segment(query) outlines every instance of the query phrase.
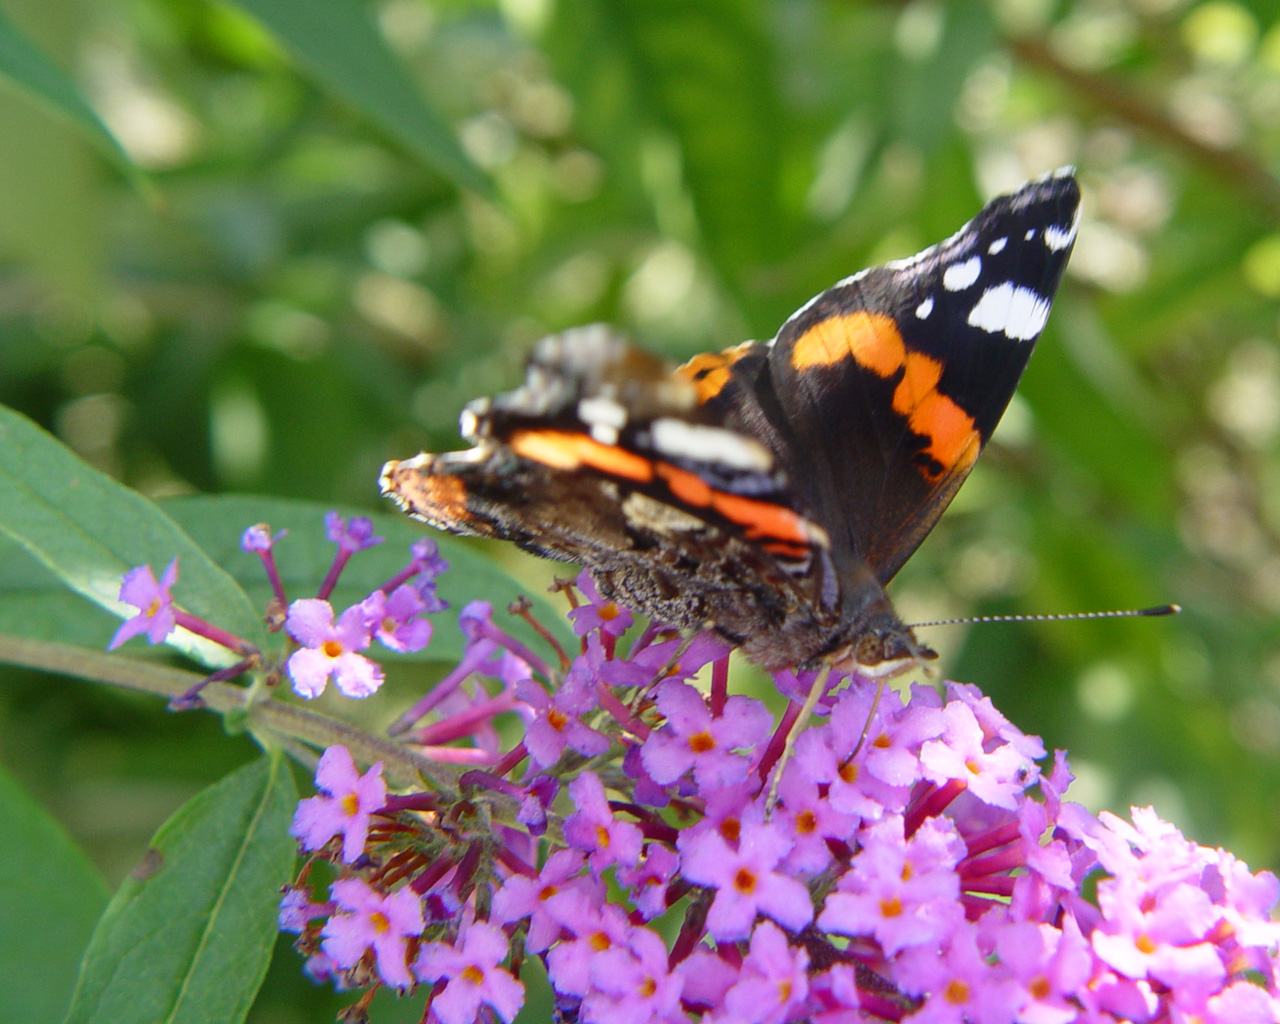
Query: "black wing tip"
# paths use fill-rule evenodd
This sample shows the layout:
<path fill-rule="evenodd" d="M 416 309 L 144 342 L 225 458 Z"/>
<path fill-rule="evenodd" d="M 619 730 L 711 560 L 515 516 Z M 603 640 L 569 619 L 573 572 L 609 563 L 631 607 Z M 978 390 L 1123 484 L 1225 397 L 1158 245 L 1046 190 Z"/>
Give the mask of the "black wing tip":
<path fill-rule="evenodd" d="M 988 205 L 988 209 L 1006 207 L 1016 212 L 1021 212 L 1035 206 L 1053 206 L 1061 214 L 1074 215 L 1081 199 L 1081 192 L 1074 165 L 1063 165 L 1023 184 L 1012 193 L 995 198 Z"/>

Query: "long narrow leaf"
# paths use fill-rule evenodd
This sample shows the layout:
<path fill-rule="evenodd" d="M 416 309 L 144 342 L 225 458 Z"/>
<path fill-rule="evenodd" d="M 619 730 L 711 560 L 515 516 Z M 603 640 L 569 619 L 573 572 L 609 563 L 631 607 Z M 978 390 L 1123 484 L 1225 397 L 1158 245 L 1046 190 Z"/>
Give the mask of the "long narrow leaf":
<path fill-rule="evenodd" d="M 279 888 L 288 881 L 296 848 L 287 831 L 298 795 L 283 757 L 264 757 L 234 773 L 190 800 L 156 833 L 143 864 L 120 888 L 100 920 L 89 946 L 66 1024 L 233 1024 L 244 1019 L 267 969 L 275 937 Z"/>
<path fill-rule="evenodd" d="M 0 407 L 0 531 L 16 541 L 78 592 L 117 615 L 134 613 L 116 600 L 123 572 L 134 566 L 151 563 L 158 576 L 170 559 L 180 557 L 180 579 L 174 596 L 183 607 L 262 647 L 266 631 L 242 588 L 154 504 L 82 462 L 51 435 L 17 413 Z M 227 664 L 231 653 L 180 630 L 169 641 L 206 664 Z"/>
<path fill-rule="evenodd" d="M 63 1020 L 80 960 L 97 918 L 107 903 L 108 891 L 87 858 L 62 829 L 7 773 L 0 769 L 0 888 L 0 1004 L 5 1018 L 30 1024 L 54 1024 Z"/>
<path fill-rule="evenodd" d="M 0 72 L 46 104 L 81 130 L 136 181 L 142 180 L 140 170 L 71 80 L 0 10 Z"/>
<path fill-rule="evenodd" d="M 235 0 L 244 9 L 259 20 L 332 91 L 344 98 L 425 162 L 456 183 L 483 192 L 489 189 L 488 183 L 465 154 L 450 128 L 424 99 L 394 54 L 385 46 L 363 5 L 353 0 Z"/>

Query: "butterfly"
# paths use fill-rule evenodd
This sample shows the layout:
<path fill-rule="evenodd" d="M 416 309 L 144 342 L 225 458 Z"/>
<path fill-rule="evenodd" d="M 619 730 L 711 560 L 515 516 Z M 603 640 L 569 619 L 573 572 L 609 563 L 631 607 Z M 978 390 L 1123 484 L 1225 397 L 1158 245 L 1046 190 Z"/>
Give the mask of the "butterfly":
<path fill-rule="evenodd" d="M 673 367 L 599 324 L 549 336 L 535 347 L 519 389 L 467 405 L 459 427 L 471 448 L 386 463 L 380 487 L 409 515 L 452 533 L 509 540 L 541 556 L 586 565 L 603 595 L 682 631 L 713 630 L 767 670 L 829 666 L 886 678 L 938 657 L 897 615 L 884 588 L 928 534 L 971 470 L 1015 391 L 1049 311 L 1077 234 L 1081 195 L 1072 168 L 1063 168 L 993 200 L 951 237 L 909 258 L 855 273 L 805 303 L 768 342 L 749 342 Z"/>

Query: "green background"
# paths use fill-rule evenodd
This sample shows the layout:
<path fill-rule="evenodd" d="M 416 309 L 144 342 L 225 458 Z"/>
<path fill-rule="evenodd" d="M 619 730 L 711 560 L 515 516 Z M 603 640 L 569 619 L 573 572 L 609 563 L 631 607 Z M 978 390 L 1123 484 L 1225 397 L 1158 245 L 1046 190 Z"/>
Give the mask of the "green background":
<path fill-rule="evenodd" d="M 844 0 L 508 0 L 504 2 L 193 0 L 3 0 L 0 67 L 21 84 L 0 87 L 0 399 L 53 431 L 83 458 L 151 497 L 238 491 L 377 509 L 376 474 L 383 459 L 457 446 L 456 416 L 465 400 L 515 385 L 529 344 L 563 326 L 607 320 L 672 358 L 771 334 L 810 295 L 867 264 L 905 255 L 952 232 L 991 195 L 1065 162 L 1079 165 L 1086 219 L 1053 315 L 1007 419 L 950 512 L 891 588 L 903 617 L 1084 610 L 1179 601 L 1187 611 L 1176 620 L 989 626 L 929 631 L 949 677 L 977 683 L 1019 726 L 1072 753 L 1079 799 L 1100 810 L 1150 803 L 1202 843 L 1227 846 L 1256 867 L 1280 867 L 1280 459 L 1280 179 L 1280 33 L 1276 4 L 1142 0 L 861 3 Z M 113 888 L 137 861 L 151 832 L 185 799 L 253 754 L 247 739 L 227 737 L 211 715 L 168 715 L 154 700 L 7 670 L 0 691 L 0 761 L 88 852 Z M 278 956 L 251 1021 L 322 1021 L 340 1001 L 300 979 L 296 956 Z M 550 572 L 493 549 L 534 587 Z"/>

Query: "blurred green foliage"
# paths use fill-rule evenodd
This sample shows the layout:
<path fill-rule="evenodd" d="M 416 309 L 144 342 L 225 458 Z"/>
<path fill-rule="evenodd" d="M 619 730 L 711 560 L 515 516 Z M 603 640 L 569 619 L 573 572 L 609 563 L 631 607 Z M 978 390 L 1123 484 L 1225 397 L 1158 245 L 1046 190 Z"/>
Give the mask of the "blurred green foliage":
<path fill-rule="evenodd" d="M 896 3 L 843 0 L 379 0 L 246 0 L 239 6 L 195 0 L 5 0 L 4 13 L 74 82 L 144 176 L 145 186 L 83 127 L 6 83 L 0 102 L 0 400 L 38 420 L 90 462 L 151 496 L 236 491 L 376 507 L 376 471 L 385 458 L 456 446 L 455 416 L 466 399 L 514 385 L 527 346 L 548 331 L 600 319 L 674 357 L 770 334 L 794 307 L 835 280 L 948 235 L 991 195 L 1064 162 L 1079 165 L 1087 212 L 1068 277 L 1014 407 L 954 507 L 892 588 L 904 617 L 1081 610 L 1177 601 L 1188 609 L 1178 620 L 997 626 L 929 632 L 950 677 L 978 683 L 1019 726 L 1071 751 L 1082 801 L 1116 810 L 1150 802 L 1203 843 L 1226 845 L 1258 867 L 1280 867 L 1280 75 L 1280 25 L 1275 4 L 1229 0 L 1012 0 Z M 248 741 L 223 737 L 206 715 L 169 716 L 143 699 L 9 671 L 0 694 L 0 760 L 64 822 L 114 884 L 137 858 L 149 833 L 182 799 L 248 756 Z M 332 996 L 310 988 L 289 955 L 275 964 L 252 1020 L 324 1020 Z M 11 33 L 0 70 L 15 75 Z"/>

